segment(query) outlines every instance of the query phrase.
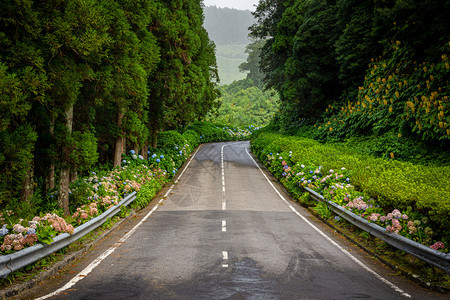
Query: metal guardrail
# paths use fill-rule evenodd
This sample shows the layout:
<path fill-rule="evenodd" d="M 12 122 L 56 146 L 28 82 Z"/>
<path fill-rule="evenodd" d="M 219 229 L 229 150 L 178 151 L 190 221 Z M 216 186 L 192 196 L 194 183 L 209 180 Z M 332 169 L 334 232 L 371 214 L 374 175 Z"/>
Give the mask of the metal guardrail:
<path fill-rule="evenodd" d="M 37 261 L 63 248 L 87 234 L 100 226 L 108 219 L 120 212 L 122 206 L 126 206 L 136 199 L 136 192 L 133 192 L 120 201 L 117 205 L 113 206 L 102 214 L 75 228 L 73 234 L 64 233 L 55 237 L 53 242 L 49 245 L 37 244 L 11 254 L 0 256 L 0 278 L 6 278 L 11 273 Z"/>
<path fill-rule="evenodd" d="M 368 222 L 367 220 L 343 208 L 337 204 L 331 201 L 328 201 L 321 195 L 309 188 L 305 187 L 306 191 L 310 193 L 311 197 L 316 201 L 326 203 L 333 212 L 348 221 L 354 225 L 389 244 L 426 262 L 450 274 L 450 254 L 441 252 L 428 247 L 397 234 L 386 233 L 385 228 L 373 223 Z"/>

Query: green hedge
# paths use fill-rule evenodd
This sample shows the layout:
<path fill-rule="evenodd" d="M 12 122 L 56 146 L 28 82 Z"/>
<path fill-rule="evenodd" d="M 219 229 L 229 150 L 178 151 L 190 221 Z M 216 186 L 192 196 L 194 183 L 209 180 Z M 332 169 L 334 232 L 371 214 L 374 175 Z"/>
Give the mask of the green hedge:
<path fill-rule="evenodd" d="M 159 133 L 158 140 L 158 147 L 154 148 L 149 147 L 147 161 L 134 150 L 130 150 L 122 156 L 122 166 L 113 169 L 103 166 L 91 170 L 88 177 L 81 177 L 70 185 L 69 197 L 71 216 L 61 218 L 62 212 L 57 203 L 57 190 L 52 191 L 48 197 L 36 194 L 30 202 L 11 205 L 0 211 L 0 255 L 9 254 L 38 243 L 50 243 L 55 236 L 63 232 L 73 233 L 74 227 L 84 223 L 104 212 L 112 206 L 118 204 L 120 199 L 126 194 L 137 191 L 137 198 L 131 207 L 139 209 L 146 206 L 165 184 L 171 179 L 193 151 L 200 143 L 230 141 L 248 139 L 254 127 L 250 126 L 246 128 L 230 128 L 226 126 L 203 122 L 197 122 L 178 131 L 173 130 Z M 128 208 L 124 208 L 123 213 L 127 212 Z"/>
<path fill-rule="evenodd" d="M 293 164 L 299 164 L 321 166 L 324 174 L 331 170 L 339 170 L 344 167 L 351 172 L 351 182 L 358 190 L 375 199 L 377 203 L 386 211 L 397 209 L 404 211 L 414 211 L 430 219 L 435 235 L 448 243 L 450 243 L 450 167 L 422 166 L 409 163 L 372 157 L 368 155 L 360 154 L 330 145 L 320 143 L 312 139 L 282 135 L 273 133 L 254 134 L 251 144 L 252 150 L 262 162 L 267 162 L 267 155 L 271 153 L 276 154 L 283 153 L 283 157 L 289 157 Z M 269 167 L 276 177 L 281 178 L 282 168 L 273 163 Z"/>

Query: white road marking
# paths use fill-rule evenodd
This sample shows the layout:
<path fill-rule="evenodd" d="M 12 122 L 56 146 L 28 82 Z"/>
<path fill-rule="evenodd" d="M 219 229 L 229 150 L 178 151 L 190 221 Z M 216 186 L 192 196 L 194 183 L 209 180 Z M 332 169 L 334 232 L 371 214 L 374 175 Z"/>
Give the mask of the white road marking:
<path fill-rule="evenodd" d="M 225 185 L 225 179 L 224 162 L 224 147 L 228 145 L 223 145 L 221 148 L 221 164 L 222 182 L 222 210 L 225 211 L 226 209 L 226 205 L 225 190 L 226 192 Z"/>
<path fill-rule="evenodd" d="M 112 253 L 132 235 L 153 213 L 159 207 L 162 202 L 170 193 L 173 189 L 175 185 L 184 173 L 197 153 L 200 148 L 200 146 L 191 158 L 186 166 L 177 179 L 171 187 L 164 196 L 142 220 L 136 225 L 125 235 L 117 242 L 92 262 L 84 269 L 62 287 L 54 292 L 41 297 L 36 300 L 46 299 L 57 295 L 73 286 L 82 279 L 92 272 L 94 268 L 98 266 L 102 261 Z"/>
<path fill-rule="evenodd" d="M 227 231 L 226 226 L 226 221 L 222 221 L 222 232 L 226 232 Z"/>
<path fill-rule="evenodd" d="M 267 181 L 272 187 L 280 198 L 288 205 L 291 210 L 316 231 L 337 248 L 355 262 L 378 279 L 389 286 L 404 297 L 411 298 L 411 295 L 407 293 L 383 277 L 371 269 L 343 248 L 324 233 L 318 228 L 310 222 L 295 209 L 281 194 L 275 187 L 262 170 L 250 154 L 246 148 L 247 153 L 257 167 L 266 179 Z"/>
<path fill-rule="evenodd" d="M 228 252 L 226 251 L 222 251 L 223 260 L 228 260 Z"/>
<path fill-rule="evenodd" d="M 227 264 L 222 264 L 223 269 L 224 268 L 228 268 L 230 266 Z"/>

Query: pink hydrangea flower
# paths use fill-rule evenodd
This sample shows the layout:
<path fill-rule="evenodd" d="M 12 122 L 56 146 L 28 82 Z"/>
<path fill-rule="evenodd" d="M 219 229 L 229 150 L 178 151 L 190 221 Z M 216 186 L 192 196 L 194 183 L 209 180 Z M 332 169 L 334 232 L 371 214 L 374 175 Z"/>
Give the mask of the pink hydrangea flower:
<path fill-rule="evenodd" d="M 445 249 L 445 244 L 443 242 L 439 241 L 434 244 L 429 247 L 436 250 L 442 249 Z"/>

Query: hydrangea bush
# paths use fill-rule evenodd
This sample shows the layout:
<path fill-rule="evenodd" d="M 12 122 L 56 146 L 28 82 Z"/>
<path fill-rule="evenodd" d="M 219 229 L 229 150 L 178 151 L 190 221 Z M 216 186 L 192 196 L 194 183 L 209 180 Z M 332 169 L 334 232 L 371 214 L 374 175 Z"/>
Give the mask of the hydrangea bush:
<path fill-rule="evenodd" d="M 370 222 L 380 225 L 390 234 L 398 234 L 441 251 L 448 252 L 448 249 L 443 241 L 444 237 L 435 232 L 428 216 L 421 214 L 410 205 L 404 209 L 390 205 L 384 205 L 386 201 L 382 203 L 361 190 L 353 183 L 354 172 L 344 167 L 336 169 L 321 166 L 317 160 L 305 161 L 292 160 L 293 151 L 287 151 L 267 138 L 262 141 L 252 142 L 252 149 L 273 175 L 295 196 L 300 197 L 306 187 L 310 188 L 320 194 L 325 198 L 356 214 Z"/>
<path fill-rule="evenodd" d="M 148 148 L 148 159 L 144 161 L 144 157 L 131 150 L 124 154 L 122 158 L 122 165 L 112 170 L 92 171 L 86 176 L 71 183 L 69 194 L 71 215 L 65 218 L 61 217 L 58 211 L 46 213 L 26 219 L 16 215 L 13 210 L 5 209 L 0 212 L 0 248 L 1 254 L 8 254 L 33 245 L 39 242 L 45 244 L 51 243 L 56 235 L 63 233 L 73 234 L 76 227 L 101 214 L 119 203 L 124 196 L 133 192 L 138 192 L 137 197 L 153 197 L 157 191 L 154 189 L 159 189 L 176 174 L 178 170 L 197 146 L 201 143 L 206 142 L 246 140 L 257 127 L 236 128 L 201 122 L 197 122 L 177 131 L 167 131 L 159 134 L 160 143 L 157 148 Z M 135 205 L 132 207 L 141 207 L 149 203 L 148 199 L 138 199 L 134 201 L 141 205 Z M 49 201 L 55 201 L 58 195 L 54 192 L 48 195 Z M 143 193 L 139 193 L 142 189 Z"/>

